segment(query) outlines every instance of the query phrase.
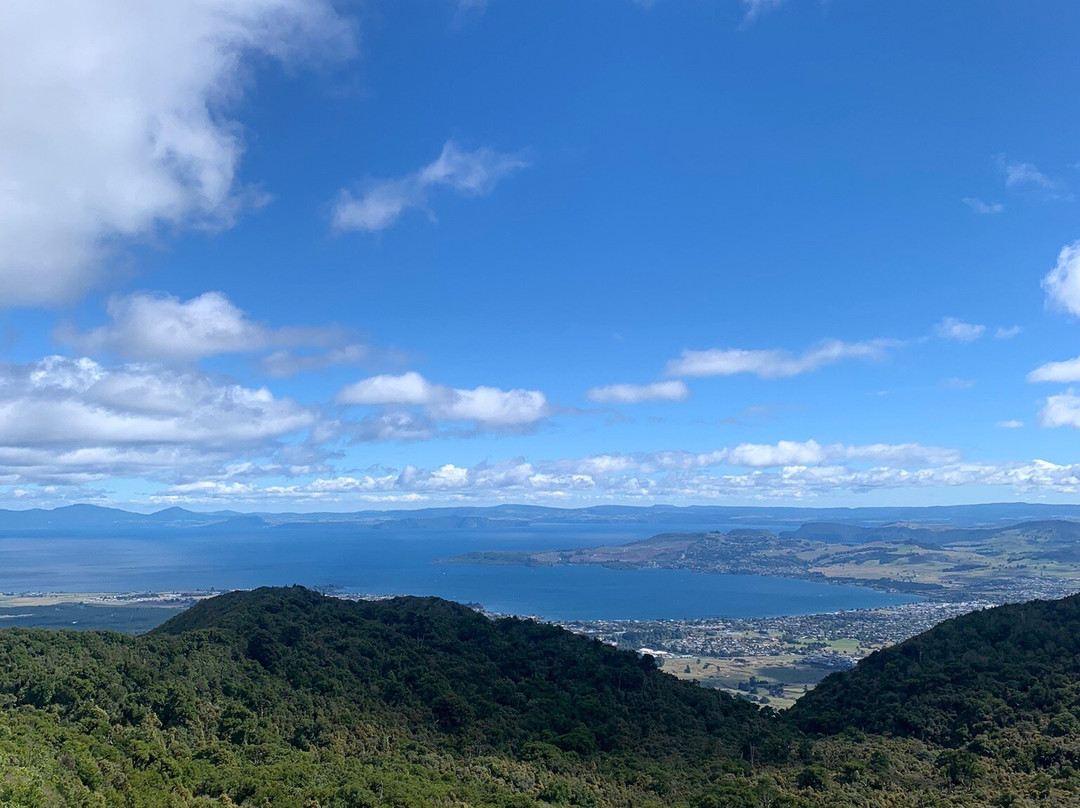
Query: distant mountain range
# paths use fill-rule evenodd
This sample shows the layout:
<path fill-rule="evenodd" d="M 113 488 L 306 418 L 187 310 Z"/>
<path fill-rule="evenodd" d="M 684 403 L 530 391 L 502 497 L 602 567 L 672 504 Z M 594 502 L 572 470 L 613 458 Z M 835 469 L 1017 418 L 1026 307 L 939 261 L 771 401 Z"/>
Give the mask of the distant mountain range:
<path fill-rule="evenodd" d="M 740 525 L 773 529 L 785 536 L 847 543 L 878 540 L 865 537 L 923 528 L 922 539 L 939 542 L 947 540 L 948 531 L 926 529 L 932 527 L 998 528 L 1021 522 L 1080 519 L 1080 506 L 1021 503 L 992 503 L 972 505 L 901 508 L 820 508 L 711 506 L 598 506 L 575 509 L 513 504 L 484 507 L 473 506 L 408 510 L 368 510 L 346 513 L 242 513 L 228 509 L 202 513 L 174 506 L 148 514 L 88 504 L 71 505 L 53 509 L 0 510 L 0 534 L 9 533 L 154 532 L 210 528 L 247 531 L 292 524 L 329 524 L 402 529 L 502 529 L 537 524 L 600 524 L 715 525 L 718 530 Z"/>

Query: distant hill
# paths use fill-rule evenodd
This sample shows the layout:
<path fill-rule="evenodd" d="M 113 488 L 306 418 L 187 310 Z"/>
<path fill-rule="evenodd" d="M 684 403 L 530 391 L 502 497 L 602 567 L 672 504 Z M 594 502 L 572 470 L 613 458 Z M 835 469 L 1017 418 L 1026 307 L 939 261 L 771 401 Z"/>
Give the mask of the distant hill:
<path fill-rule="evenodd" d="M 1060 542 L 1072 545 L 1080 538 L 1080 521 L 1056 519 L 1052 520 L 1028 521 L 996 527 L 947 527 L 896 523 L 869 527 L 857 525 L 836 523 L 809 522 L 792 531 L 780 532 L 781 537 L 799 540 L 848 544 L 862 544 L 876 542 L 908 542 L 927 547 L 946 547 L 956 544 L 993 541 L 1003 542 L 1018 538 L 1028 544 Z"/>
<path fill-rule="evenodd" d="M 721 532 L 661 533 L 647 539 L 622 544 L 550 550 L 487 550 L 462 554 L 448 561 L 490 565 L 554 566 L 561 565 L 599 565 L 615 568 L 657 568 L 684 569 L 703 573 L 761 575 L 858 584 L 869 587 L 935 597 L 983 598 L 1004 601 L 1070 594 L 1080 589 L 1080 522 L 1067 520 L 1043 520 L 996 527 L 965 528 L 893 523 L 872 527 L 846 524 L 813 522 L 778 535 L 768 530 L 739 528 Z"/>
<path fill-rule="evenodd" d="M 999 528 L 954 527 L 950 528 L 905 524 L 888 524 L 870 527 L 848 524 L 811 522 L 800 526 L 797 530 L 780 532 L 781 537 L 799 540 L 846 544 L 863 544 L 875 542 L 908 542 L 927 547 L 938 547 L 961 541 L 977 541 L 993 535 Z"/>

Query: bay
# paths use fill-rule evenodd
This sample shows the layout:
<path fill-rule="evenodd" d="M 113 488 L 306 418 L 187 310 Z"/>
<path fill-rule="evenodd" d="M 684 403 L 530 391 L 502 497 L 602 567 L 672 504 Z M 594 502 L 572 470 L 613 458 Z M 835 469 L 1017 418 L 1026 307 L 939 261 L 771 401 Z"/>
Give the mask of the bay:
<path fill-rule="evenodd" d="M 301 524 L 239 532 L 193 531 L 148 535 L 0 536 L 0 592 L 103 592 L 225 590 L 270 585 L 334 586 L 344 591 L 378 595 L 433 595 L 461 602 L 479 604 L 489 611 L 559 620 L 594 619 L 686 619 L 717 616 L 742 617 L 813 613 L 894 605 L 916 601 L 915 597 L 857 587 L 762 576 L 714 575 L 677 570 L 617 570 L 588 566 L 541 568 L 438 563 L 457 554 L 486 550 L 542 550 L 615 544 L 640 540 L 661 532 L 688 532 L 725 529 L 726 525 L 647 525 L 563 524 L 487 529 L 378 529 L 350 524 Z"/>

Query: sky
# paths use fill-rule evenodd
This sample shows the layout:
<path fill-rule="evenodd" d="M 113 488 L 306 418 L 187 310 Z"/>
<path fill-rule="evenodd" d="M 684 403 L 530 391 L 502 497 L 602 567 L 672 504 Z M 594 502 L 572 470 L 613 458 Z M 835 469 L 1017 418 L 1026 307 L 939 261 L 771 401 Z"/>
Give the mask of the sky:
<path fill-rule="evenodd" d="M 588 0 L 201 0 L 131 4 L 120 0 L 11 0 L 0 7 L 0 508 L 86 503 L 151 508 L 323 511 L 523 502 L 570 507 L 597 504 L 921 505 L 997 501 L 1077 502 L 1080 495 L 1080 61 L 1080 5 L 1066 0 Z"/>

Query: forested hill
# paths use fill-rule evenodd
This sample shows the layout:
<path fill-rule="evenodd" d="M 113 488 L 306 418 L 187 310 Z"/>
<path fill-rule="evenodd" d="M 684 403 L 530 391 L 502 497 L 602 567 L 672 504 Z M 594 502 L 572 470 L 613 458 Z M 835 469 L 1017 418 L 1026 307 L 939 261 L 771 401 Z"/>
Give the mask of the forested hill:
<path fill-rule="evenodd" d="M 1077 721 L 1079 600 L 1006 607 L 953 621 L 826 683 L 788 714 L 777 714 L 660 673 L 650 659 L 531 621 L 487 618 L 464 607 L 429 597 L 352 603 L 296 587 L 233 593 L 205 601 L 149 634 L 134 638 L 116 634 L 10 629 L 0 632 L 0 805 L 40 808 L 202 808 L 239 805 L 254 808 L 421 808 L 551 808 L 555 806 L 675 808 L 898 808 L 1059 805 L 1080 806 L 1080 725 Z"/>
<path fill-rule="evenodd" d="M 677 680 L 657 670 L 653 661 L 553 627 L 516 619 L 491 620 L 462 606 L 431 598 L 404 598 L 368 603 L 343 602 L 298 587 L 234 593 L 207 600 L 147 635 L 134 638 L 102 632 L 83 633 L 14 629 L 0 632 L 0 806 L 273 806 L 277 808 L 353 808 L 357 806 L 640 806 L 744 804 L 754 793 L 748 767 L 783 763 L 797 746 L 798 733 L 783 719 L 725 695 Z"/>
<path fill-rule="evenodd" d="M 992 749 L 1001 744 L 1016 746 L 1018 738 L 1065 739 L 1068 749 L 1057 752 L 1079 762 L 1080 708 L 1080 599 L 1080 595 L 1064 599 L 1003 606 L 962 616 L 945 622 L 920 635 L 863 659 L 852 671 L 828 677 L 792 708 L 789 715 L 805 730 L 832 734 L 852 727 L 869 732 L 911 737 L 956 747 L 973 743 L 976 748 Z"/>
<path fill-rule="evenodd" d="M 299 693 L 344 700 L 367 714 L 443 743 L 493 749 L 519 748 L 526 742 L 548 742 L 561 749 L 588 754 L 595 751 L 645 753 L 654 758 L 702 759 L 718 755 L 739 760 L 752 743 L 763 754 L 783 754 L 789 732 L 781 721 L 749 704 L 661 673 L 650 656 L 644 658 L 545 624 L 510 617 L 494 621 L 466 607 L 436 598 L 404 597 L 372 602 L 349 602 L 297 587 L 236 592 L 204 601 L 157 628 L 152 637 L 171 635 L 204 636 L 253 661 Z"/>

